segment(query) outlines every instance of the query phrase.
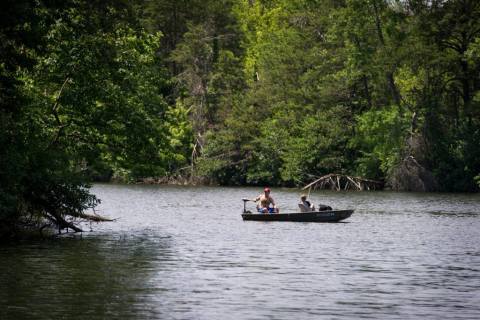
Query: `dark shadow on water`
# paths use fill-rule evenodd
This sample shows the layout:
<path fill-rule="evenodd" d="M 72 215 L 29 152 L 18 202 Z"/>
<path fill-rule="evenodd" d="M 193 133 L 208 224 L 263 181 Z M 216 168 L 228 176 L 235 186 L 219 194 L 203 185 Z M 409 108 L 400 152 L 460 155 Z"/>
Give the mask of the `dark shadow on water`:
<path fill-rule="evenodd" d="M 155 270 L 155 264 L 168 259 L 171 252 L 170 239 L 161 237 L 129 236 L 119 235 L 98 236 L 79 238 L 67 238 L 4 246 L 0 247 L 0 319 L 54 319 L 65 318 L 74 319 L 78 318 L 91 319 L 126 319 L 151 317 L 150 310 L 141 309 L 148 298 L 148 282 Z"/>
<path fill-rule="evenodd" d="M 303 221 L 267 221 L 257 220 L 259 221 L 254 220 L 250 221 L 246 220 L 243 220 L 244 223 L 260 223 L 271 224 L 269 223 L 275 224 L 279 223 L 280 224 L 297 224 L 301 225 L 310 224 L 314 225 L 331 224 L 347 224 L 352 222 L 350 221 L 329 221 L 331 222 L 325 221 L 321 222 Z"/>

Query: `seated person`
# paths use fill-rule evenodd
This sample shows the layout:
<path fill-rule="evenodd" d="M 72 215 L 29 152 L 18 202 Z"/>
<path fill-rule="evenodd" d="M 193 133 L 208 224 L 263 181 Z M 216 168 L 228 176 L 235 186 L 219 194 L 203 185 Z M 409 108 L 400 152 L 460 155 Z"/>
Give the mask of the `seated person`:
<path fill-rule="evenodd" d="M 270 190 L 268 187 L 264 189 L 264 194 L 261 194 L 256 198 L 252 201 L 256 202 L 260 201 L 260 203 L 257 203 L 257 211 L 261 213 L 279 213 L 279 209 L 276 206 L 274 200 L 270 195 Z M 269 206 L 272 205 L 272 207 Z"/>
<path fill-rule="evenodd" d="M 301 200 L 299 204 L 299 209 L 300 207 L 301 212 L 310 212 L 315 211 L 315 207 L 307 200 L 307 196 L 304 194 L 303 194 L 300 199 Z"/>

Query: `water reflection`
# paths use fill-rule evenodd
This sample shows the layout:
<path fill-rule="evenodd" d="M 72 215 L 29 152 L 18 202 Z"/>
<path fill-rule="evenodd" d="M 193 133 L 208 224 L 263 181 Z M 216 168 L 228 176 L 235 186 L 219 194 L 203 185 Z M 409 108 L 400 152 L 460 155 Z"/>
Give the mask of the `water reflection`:
<path fill-rule="evenodd" d="M 172 256 L 170 239 L 140 235 L 113 234 L 108 237 L 85 237 L 81 239 L 68 238 L 4 247 L 0 247 L 0 255 L 2 259 L 0 266 L 0 306 L 0 319 L 28 318 L 32 319 L 75 318 L 104 319 L 129 319 L 152 314 L 152 309 L 148 306 L 152 299 L 149 295 L 152 291 L 148 284 L 158 265 L 165 261 L 170 261 Z"/>

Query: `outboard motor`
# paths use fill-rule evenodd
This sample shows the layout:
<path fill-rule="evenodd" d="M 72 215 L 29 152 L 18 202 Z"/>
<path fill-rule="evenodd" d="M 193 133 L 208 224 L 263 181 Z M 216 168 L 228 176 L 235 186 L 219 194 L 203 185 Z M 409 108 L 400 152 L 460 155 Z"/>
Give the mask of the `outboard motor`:
<path fill-rule="evenodd" d="M 321 204 L 319 204 L 318 207 L 318 211 L 331 211 L 332 209 L 333 208 L 327 205 Z"/>

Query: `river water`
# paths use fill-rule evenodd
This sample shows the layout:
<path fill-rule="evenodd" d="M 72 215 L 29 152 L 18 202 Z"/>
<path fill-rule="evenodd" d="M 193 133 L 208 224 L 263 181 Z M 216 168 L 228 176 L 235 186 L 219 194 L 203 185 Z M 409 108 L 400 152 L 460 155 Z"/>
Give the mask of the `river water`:
<path fill-rule="evenodd" d="M 480 319 L 480 194 L 429 194 L 377 192 L 356 192 L 342 193 L 323 191 L 312 192 L 311 199 L 315 204 L 324 203 L 338 209 L 356 209 L 355 213 L 343 223 L 243 222 L 240 215 L 243 205 L 240 198 L 256 196 L 261 190 L 257 188 L 235 188 L 103 185 L 93 186 L 93 192 L 103 200 L 97 213 L 116 218 L 116 222 L 83 225 L 85 232 L 80 236 L 64 235 L 52 240 L 0 245 L 0 319 L 360 319 Z M 284 212 L 294 210 L 300 193 L 297 189 L 272 189 L 272 195 Z"/>

